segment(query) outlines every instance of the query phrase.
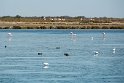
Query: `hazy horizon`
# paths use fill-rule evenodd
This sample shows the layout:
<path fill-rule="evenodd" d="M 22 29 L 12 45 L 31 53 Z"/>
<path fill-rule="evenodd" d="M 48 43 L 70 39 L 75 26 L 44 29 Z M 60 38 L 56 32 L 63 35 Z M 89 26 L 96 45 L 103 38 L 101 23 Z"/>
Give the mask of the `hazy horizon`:
<path fill-rule="evenodd" d="M 38 16 L 36 17 L 45 16 L 69 16 L 73 17 L 77 16 L 94 17 L 107 17 L 120 18 L 124 18 L 124 9 L 123 11 L 124 5 L 123 6 L 124 0 L 91 0 L 93 1 L 89 0 L 54 0 L 50 1 L 46 0 L 0 0 L 0 16 L 14 16 L 19 15 L 23 17 L 27 17 Z"/>

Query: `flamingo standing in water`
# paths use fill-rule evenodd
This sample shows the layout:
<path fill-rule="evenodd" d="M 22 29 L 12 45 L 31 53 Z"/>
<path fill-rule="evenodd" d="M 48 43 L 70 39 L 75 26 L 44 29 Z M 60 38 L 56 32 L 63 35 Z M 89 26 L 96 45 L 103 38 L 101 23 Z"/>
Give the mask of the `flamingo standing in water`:
<path fill-rule="evenodd" d="M 105 38 L 105 34 L 107 33 L 103 32 L 102 35 L 103 33 L 103 38 Z"/>
<path fill-rule="evenodd" d="M 73 36 L 76 36 L 78 34 L 75 34 L 72 32 L 69 33 Z"/>
<path fill-rule="evenodd" d="M 71 36 L 71 39 L 74 41 L 76 41 L 76 35 L 78 35 L 73 33 L 73 32 L 70 32 Z"/>
<path fill-rule="evenodd" d="M 12 33 L 8 33 L 8 34 L 10 37 L 13 36 Z"/>

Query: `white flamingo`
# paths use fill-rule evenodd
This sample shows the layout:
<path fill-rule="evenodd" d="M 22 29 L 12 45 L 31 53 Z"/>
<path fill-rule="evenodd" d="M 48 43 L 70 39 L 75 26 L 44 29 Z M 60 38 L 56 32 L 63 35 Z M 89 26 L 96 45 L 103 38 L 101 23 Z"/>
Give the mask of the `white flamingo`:
<path fill-rule="evenodd" d="M 13 36 L 12 33 L 8 33 L 9 36 Z"/>
<path fill-rule="evenodd" d="M 98 56 L 99 52 L 98 51 L 94 51 L 94 56 Z"/>
<path fill-rule="evenodd" d="M 48 66 L 50 64 L 48 63 L 45 62 L 44 64 L 43 62 L 44 66 Z"/>
<path fill-rule="evenodd" d="M 115 53 L 116 48 L 113 48 L 113 53 Z"/>
<path fill-rule="evenodd" d="M 103 38 L 105 38 L 105 34 L 107 33 L 103 32 L 102 35 L 103 33 Z"/>
<path fill-rule="evenodd" d="M 117 48 L 113 48 L 113 51 L 117 50 L 115 49 Z"/>
<path fill-rule="evenodd" d="M 100 53 L 98 51 L 94 51 L 95 55 L 96 54 Z"/>
<path fill-rule="evenodd" d="M 43 64 L 44 66 L 42 67 L 46 69 L 47 68 L 50 68 L 48 67 L 49 63 L 44 62 Z"/>
<path fill-rule="evenodd" d="M 76 36 L 78 34 L 75 34 L 72 32 L 69 33 L 73 36 Z"/>

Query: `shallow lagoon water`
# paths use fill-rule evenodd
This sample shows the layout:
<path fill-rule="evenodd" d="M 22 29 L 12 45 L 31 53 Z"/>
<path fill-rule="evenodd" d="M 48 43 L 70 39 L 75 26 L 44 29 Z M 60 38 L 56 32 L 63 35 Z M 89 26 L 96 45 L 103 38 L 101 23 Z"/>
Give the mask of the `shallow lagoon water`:
<path fill-rule="evenodd" d="M 124 83 L 124 30 L 0 30 L 0 83 Z M 76 36 L 72 36 L 69 32 L 73 32 L 77 34 Z M 9 37 L 7 33 L 12 33 L 13 37 Z M 105 32 L 105 38 L 103 38 L 102 32 Z M 64 52 L 69 54 L 69 56 L 64 56 Z M 42 63 L 48 63 L 50 64 L 46 66 Z M 98 54 L 93 53 L 97 50 Z M 38 53 L 43 53 L 39 56 Z M 117 50 L 113 51 L 113 49 L 114 48 Z M 5 45 L 7 46 L 5 49 Z"/>

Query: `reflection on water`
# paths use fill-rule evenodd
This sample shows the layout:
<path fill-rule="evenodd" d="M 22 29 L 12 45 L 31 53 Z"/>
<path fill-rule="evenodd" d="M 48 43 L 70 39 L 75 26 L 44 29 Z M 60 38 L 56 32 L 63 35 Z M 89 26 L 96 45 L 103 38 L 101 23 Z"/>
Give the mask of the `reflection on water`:
<path fill-rule="evenodd" d="M 0 83 L 123 83 L 124 81 L 124 55 L 124 40 L 123 35 L 124 37 L 124 31 L 122 30 L 0 30 Z M 6 33 L 12 33 L 13 35 L 12 37 L 8 37 Z M 76 33 L 76 35 L 70 35 L 70 31 Z M 64 56 L 65 52 L 66 53 L 70 56 Z M 104 37 L 104 39 L 102 34 L 104 32 L 105 32 Z M 6 48 L 3 46 L 7 46 Z M 40 53 L 42 54 L 37 54 Z"/>

